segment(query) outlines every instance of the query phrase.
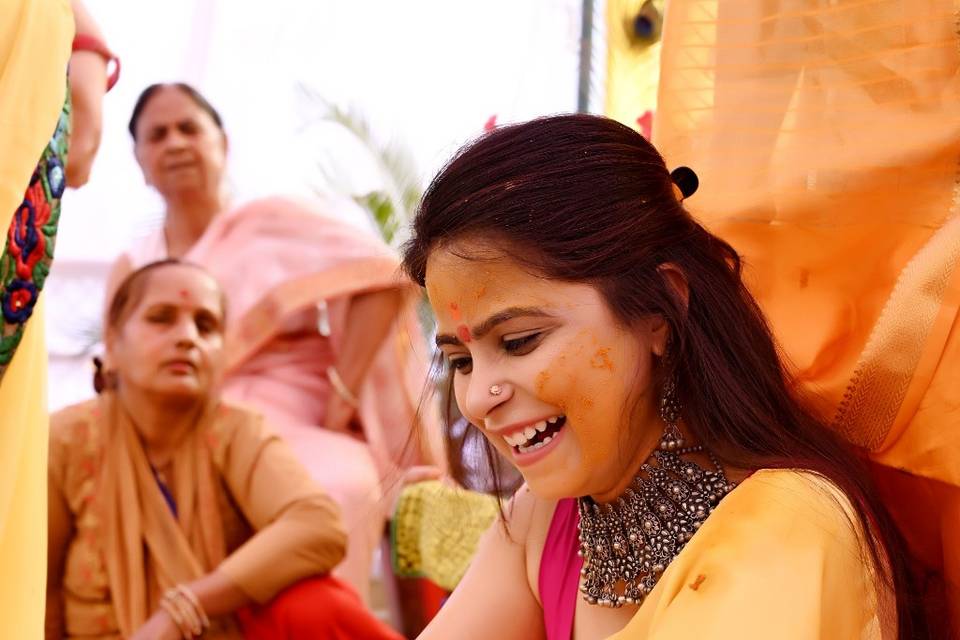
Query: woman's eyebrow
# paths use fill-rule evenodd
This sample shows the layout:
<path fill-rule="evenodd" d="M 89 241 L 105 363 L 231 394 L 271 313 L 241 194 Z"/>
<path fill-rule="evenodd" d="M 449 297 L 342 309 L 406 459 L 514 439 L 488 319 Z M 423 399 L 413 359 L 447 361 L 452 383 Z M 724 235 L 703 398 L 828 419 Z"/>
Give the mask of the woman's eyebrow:
<path fill-rule="evenodd" d="M 537 307 L 511 307 L 493 314 L 471 330 L 470 335 L 475 339 L 481 339 L 498 325 L 509 320 L 520 317 L 552 317 L 552 315 Z M 451 345 L 462 346 L 463 342 L 456 335 L 440 334 L 436 338 L 436 346 Z"/>

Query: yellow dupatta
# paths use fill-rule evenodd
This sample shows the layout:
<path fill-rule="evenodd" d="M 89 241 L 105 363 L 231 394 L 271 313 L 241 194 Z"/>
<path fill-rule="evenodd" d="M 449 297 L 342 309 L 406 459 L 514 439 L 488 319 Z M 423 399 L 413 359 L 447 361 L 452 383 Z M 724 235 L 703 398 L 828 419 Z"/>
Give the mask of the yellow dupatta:
<path fill-rule="evenodd" d="M 178 448 L 173 460 L 174 494 L 177 510 L 176 517 L 166 502 L 129 417 L 110 392 L 102 395 L 98 412 L 105 437 L 104 465 L 100 490 L 104 541 L 103 553 L 110 585 L 110 591 L 120 631 L 126 636 L 131 634 L 147 620 L 165 590 L 200 578 L 219 565 L 226 556 L 223 525 L 218 506 L 220 489 L 209 443 L 214 410 L 208 409 Z M 221 629 L 217 633 L 239 633 L 234 629 Z"/>
<path fill-rule="evenodd" d="M 223 566 L 230 550 L 250 536 L 249 526 L 233 517 L 227 523 L 223 514 L 237 510 L 225 484 L 230 482 L 225 463 L 249 471 L 251 462 L 257 460 L 263 439 L 249 436 L 260 432 L 260 416 L 213 403 L 201 412 L 191 431 L 185 435 L 171 461 L 173 480 L 169 488 L 176 506 L 176 515 L 166 501 L 130 417 L 112 392 L 106 392 L 95 399 L 54 413 L 51 481 L 64 507 L 71 509 L 70 522 L 59 520 L 55 524 L 61 532 L 69 528 L 70 536 L 59 586 L 64 603 L 62 629 L 72 636 L 101 638 L 132 635 L 156 610 L 162 594 L 174 585 L 191 582 Z M 234 619 L 225 616 L 216 620 L 208 633 L 214 638 L 241 638 Z M 242 459 L 241 463 L 227 463 L 227 457 Z"/>
<path fill-rule="evenodd" d="M 41 299 L 28 323 L 20 344 L 0 385 L 0 566 L 0 635 L 7 638 L 37 638 L 43 633 L 46 553 L 46 454 L 47 450 L 46 377 L 46 353 Z M 0 0 L 0 193 L 0 228 L 6 230 L 56 125 L 65 99 L 65 76 L 73 34 L 73 16 L 67 0 Z"/>
<path fill-rule="evenodd" d="M 343 558 L 345 534 L 333 501 L 322 493 L 258 414 L 212 400 L 175 447 L 167 497 L 161 489 L 131 420 L 111 391 L 98 398 L 57 412 L 52 419 L 51 460 L 51 531 L 61 547 L 51 553 L 61 574 L 53 579 L 52 608 L 48 613 L 49 631 L 84 638 L 128 637 L 157 609 L 162 592 L 174 585 L 191 581 L 215 571 L 221 572 L 257 603 L 266 604 L 286 588 L 304 578 L 328 572 Z M 235 617 L 219 617 L 203 637 L 236 638 L 241 636 Z M 175 513 L 166 499 L 172 497 Z"/>

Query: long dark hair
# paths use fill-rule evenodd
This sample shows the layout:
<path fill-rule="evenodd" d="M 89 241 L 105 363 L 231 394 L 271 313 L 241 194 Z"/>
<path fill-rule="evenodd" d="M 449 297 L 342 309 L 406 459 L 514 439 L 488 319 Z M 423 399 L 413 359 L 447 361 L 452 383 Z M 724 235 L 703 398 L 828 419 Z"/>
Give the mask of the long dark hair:
<path fill-rule="evenodd" d="M 900 638 L 923 637 L 925 626 L 913 600 L 905 543 L 874 491 L 864 461 L 815 415 L 785 368 L 766 320 L 741 278 L 741 258 L 729 244 L 708 232 L 683 209 L 662 156 L 640 134 L 610 119 L 586 115 L 564 115 L 498 128 L 464 147 L 435 178 L 425 194 L 413 224 L 413 235 L 404 248 L 404 269 L 423 286 L 428 257 L 439 245 L 457 239 L 479 237 L 500 248 L 523 267 L 551 279 L 595 285 L 619 321 L 628 327 L 649 314 L 661 314 L 670 327 L 670 357 L 661 361 L 659 380 L 675 379 L 683 408 L 682 418 L 696 441 L 704 444 L 728 467 L 747 470 L 769 468 L 809 470 L 832 481 L 849 498 L 874 566 L 887 568 L 896 595 Z M 682 272 L 690 289 L 686 306 L 659 268 L 668 262 Z"/>

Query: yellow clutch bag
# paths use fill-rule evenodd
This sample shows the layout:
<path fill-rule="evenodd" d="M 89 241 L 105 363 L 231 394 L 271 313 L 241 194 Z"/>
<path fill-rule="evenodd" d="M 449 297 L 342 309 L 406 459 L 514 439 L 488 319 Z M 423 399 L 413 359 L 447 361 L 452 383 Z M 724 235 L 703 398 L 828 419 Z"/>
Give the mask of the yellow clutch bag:
<path fill-rule="evenodd" d="M 464 574 L 472 559 L 481 536 L 495 519 L 499 511 L 497 499 L 488 495 L 469 491 L 447 485 L 439 481 L 431 480 L 410 485 L 402 491 L 391 525 L 392 557 L 395 574 L 402 577 L 425 577 L 444 589 L 452 591 Z"/>

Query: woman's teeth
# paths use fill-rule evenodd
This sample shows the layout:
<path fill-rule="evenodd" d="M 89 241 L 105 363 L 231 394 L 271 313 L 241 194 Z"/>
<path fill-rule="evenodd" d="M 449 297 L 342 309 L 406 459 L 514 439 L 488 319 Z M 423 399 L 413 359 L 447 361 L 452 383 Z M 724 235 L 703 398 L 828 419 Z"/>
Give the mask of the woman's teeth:
<path fill-rule="evenodd" d="M 552 440 L 554 435 L 565 422 L 565 416 L 559 415 L 538 422 L 512 434 L 502 436 L 509 446 L 517 448 L 522 453 L 533 451 L 546 445 Z M 540 436 L 549 430 L 550 434 Z"/>
<path fill-rule="evenodd" d="M 518 449 L 521 453 L 525 453 L 529 452 L 534 451 L 547 445 L 552 440 L 552 436 L 547 436 L 541 441 L 528 446 L 519 445 Z"/>

